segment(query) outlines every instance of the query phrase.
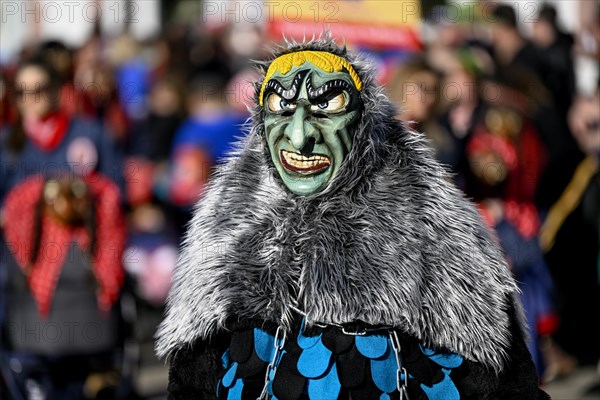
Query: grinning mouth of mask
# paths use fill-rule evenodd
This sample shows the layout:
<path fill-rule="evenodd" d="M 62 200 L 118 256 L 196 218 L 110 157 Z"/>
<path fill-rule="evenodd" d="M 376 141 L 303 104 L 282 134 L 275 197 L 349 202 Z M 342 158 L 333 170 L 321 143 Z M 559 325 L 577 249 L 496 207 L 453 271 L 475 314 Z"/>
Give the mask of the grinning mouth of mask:
<path fill-rule="evenodd" d="M 331 163 L 331 158 L 325 155 L 315 153 L 308 155 L 302 154 L 298 152 L 293 152 L 285 150 L 280 150 L 280 156 L 281 162 L 284 168 L 292 172 L 304 175 L 309 175 L 322 173 L 330 167 Z"/>

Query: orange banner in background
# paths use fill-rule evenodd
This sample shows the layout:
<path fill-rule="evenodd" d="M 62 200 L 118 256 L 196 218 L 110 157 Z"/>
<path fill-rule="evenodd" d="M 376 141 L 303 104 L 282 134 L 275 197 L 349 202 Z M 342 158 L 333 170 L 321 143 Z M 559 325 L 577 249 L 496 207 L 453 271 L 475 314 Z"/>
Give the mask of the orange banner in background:
<path fill-rule="evenodd" d="M 280 39 L 282 35 L 299 39 L 312 37 L 313 33 L 317 35 L 325 29 L 330 29 L 334 37 L 350 44 L 378 48 L 393 48 L 409 50 L 421 50 L 419 31 L 421 15 L 420 2 L 416 0 L 335 0 L 329 1 L 299 0 L 297 1 L 265 1 L 264 5 L 268 12 L 269 18 L 269 31 L 275 40 Z"/>

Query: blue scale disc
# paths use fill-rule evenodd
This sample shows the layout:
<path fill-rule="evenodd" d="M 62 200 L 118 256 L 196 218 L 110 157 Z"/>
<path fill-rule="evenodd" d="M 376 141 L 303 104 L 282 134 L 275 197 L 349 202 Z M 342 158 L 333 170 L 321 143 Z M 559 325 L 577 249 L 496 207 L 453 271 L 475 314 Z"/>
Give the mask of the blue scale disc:
<path fill-rule="evenodd" d="M 361 354 L 368 358 L 373 359 L 382 357 L 385 353 L 388 347 L 388 340 L 387 336 L 377 335 L 369 335 L 367 336 L 356 336 L 355 343 L 357 348 Z"/>
<path fill-rule="evenodd" d="M 380 396 L 380 400 L 391 400 L 390 396 L 386 393 L 384 393 Z"/>
<path fill-rule="evenodd" d="M 222 366 L 224 369 L 228 367 L 230 364 L 229 350 L 228 350 L 226 351 L 225 351 L 221 358 L 222 364 Z"/>
<path fill-rule="evenodd" d="M 260 359 L 265 362 L 270 362 L 273 356 L 275 350 L 274 343 L 274 337 L 258 328 L 254 328 L 254 342 L 255 350 Z"/>
<path fill-rule="evenodd" d="M 337 368 L 332 363 L 324 376 L 319 379 L 312 379 L 308 381 L 308 393 L 310 399 L 337 399 L 339 395 L 341 388 L 337 373 Z"/>
<path fill-rule="evenodd" d="M 242 398 L 242 394 L 244 383 L 242 379 L 237 379 L 234 386 L 229 389 L 227 400 L 241 400 Z"/>
<path fill-rule="evenodd" d="M 434 350 L 430 349 L 420 346 L 422 352 L 430 359 L 442 367 L 451 369 L 459 367 L 462 364 L 463 360 L 462 356 L 452 353 L 438 353 Z"/>
<path fill-rule="evenodd" d="M 324 346 L 320 339 L 314 346 L 304 350 L 300 356 L 297 365 L 298 372 L 307 378 L 316 378 L 321 376 L 325 373 L 332 362 L 332 352 Z"/>
<path fill-rule="evenodd" d="M 460 400 L 460 395 L 457 388 L 452 380 L 448 375 L 448 370 L 443 370 L 445 375 L 443 380 L 429 387 L 423 384 L 420 385 L 422 389 L 430 400 Z"/>
<path fill-rule="evenodd" d="M 422 353 L 429 357 L 437 353 L 436 352 L 436 351 L 432 349 L 426 347 L 422 345 L 419 345 L 420 349 L 421 349 Z"/>
<path fill-rule="evenodd" d="M 229 388 L 233 385 L 233 381 L 234 382 L 238 364 L 234 362 L 224 376 L 222 380 L 224 386 Z"/>
<path fill-rule="evenodd" d="M 383 392 L 390 393 L 397 389 L 397 384 L 396 377 L 398 365 L 394 353 L 390 349 L 380 358 L 371 360 L 371 375 L 376 386 Z"/>

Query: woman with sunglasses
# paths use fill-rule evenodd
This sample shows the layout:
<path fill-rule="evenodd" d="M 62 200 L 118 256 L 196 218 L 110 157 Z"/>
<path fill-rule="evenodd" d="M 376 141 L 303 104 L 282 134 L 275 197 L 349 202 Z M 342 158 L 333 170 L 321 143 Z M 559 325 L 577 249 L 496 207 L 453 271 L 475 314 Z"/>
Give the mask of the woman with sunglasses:
<path fill-rule="evenodd" d="M 17 111 L 16 122 L 0 132 L 0 158 L 2 162 L 0 170 L 0 209 L 9 190 L 29 175 L 38 174 L 47 177 L 59 177 L 66 174 L 74 174 L 80 176 L 99 172 L 113 180 L 121 187 L 123 182 L 120 149 L 113 144 L 111 136 L 102 126 L 89 120 L 69 115 L 61 109 L 60 104 L 77 99 L 61 99 L 61 80 L 55 70 L 42 58 L 32 58 L 22 63 L 16 72 L 12 90 Z"/>
<path fill-rule="evenodd" d="M 24 61 L 16 71 L 12 93 L 17 112 L 15 122 L 0 131 L 0 249 L 0 346 L 2 379 L 9 387 L 9 398 L 78 400 L 97 398 L 104 388 L 113 387 L 120 379 L 114 367 L 118 346 L 120 326 L 119 301 L 123 288 L 122 252 L 125 238 L 119 187 L 122 183 L 120 152 L 113 144 L 110 134 L 97 123 L 67 114 L 60 105 L 76 99 L 61 99 L 61 79 L 43 57 Z M 113 392 L 108 398 L 122 398 Z"/>

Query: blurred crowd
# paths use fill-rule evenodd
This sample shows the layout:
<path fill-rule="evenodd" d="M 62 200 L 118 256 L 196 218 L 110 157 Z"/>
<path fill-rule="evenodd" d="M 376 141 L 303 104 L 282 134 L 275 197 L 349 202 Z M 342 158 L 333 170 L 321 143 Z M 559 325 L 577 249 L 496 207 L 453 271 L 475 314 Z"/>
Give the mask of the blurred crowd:
<path fill-rule="evenodd" d="M 1 371 L 0 386 L 22 399 L 136 398 L 131 381 L 138 365 L 151 359 L 152 337 L 161 315 L 180 244 L 193 207 L 214 170 L 243 134 L 257 76 L 249 60 L 265 58 L 268 39 L 265 29 L 251 25 L 208 29 L 200 23 L 168 23 L 159 37 L 142 43 L 126 33 L 109 39 L 95 32 L 80 48 L 69 48 L 57 40 L 25 46 L 18 60 L 0 69 L 0 224 L 3 233 L 0 278 Z M 500 5 L 493 10 L 494 22 L 483 20 L 463 23 L 436 17 L 444 8 L 434 8 L 426 19 L 422 52 L 381 53 L 373 49 L 360 49 L 381 65 L 379 79 L 398 106 L 398 117 L 407 127 L 424 133 L 459 187 L 477 203 L 483 217 L 496 234 L 520 287 L 530 338 L 530 349 L 543 383 L 569 375 L 577 365 L 595 363 L 600 359 L 600 331 L 596 326 L 600 303 L 600 173 L 600 80 L 586 81 L 577 76 L 574 61 L 576 54 L 600 62 L 600 11 L 576 36 L 561 30 L 554 7 L 543 6 L 526 36 L 512 7 Z M 90 340 L 90 333 L 68 324 L 74 320 L 105 333 L 100 340 Z M 48 320 L 59 333 L 52 335 Z M 58 240 L 64 249 L 51 248 Z"/>
<path fill-rule="evenodd" d="M 429 137 L 440 161 L 448 166 L 457 185 L 477 203 L 484 219 L 494 230 L 522 292 L 521 296 L 529 328 L 529 347 L 543 383 L 566 376 L 579 364 L 598 363 L 600 348 L 594 339 L 600 332 L 589 325 L 600 305 L 600 261 L 599 257 L 600 187 L 598 164 L 600 153 L 600 80 L 581 81 L 575 72 L 574 60 L 580 55 L 599 61 L 600 15 L 597 10 L 593 25 L 582 31 L 595 38 L 595 45 L 586 47 L 582 35 L 576 36 L 562 31 L 554 7 L 546 5 L 540 8 L 528 39 L 521 30 L 515 9 L 508 5 L 500 5 L 493 10 L 493 24 L 436 24 L 433 39 L 423 53 L 409 58 L 392 73 L 388 85 L 390 95 L 401 107 L 398 118 Z"/>

